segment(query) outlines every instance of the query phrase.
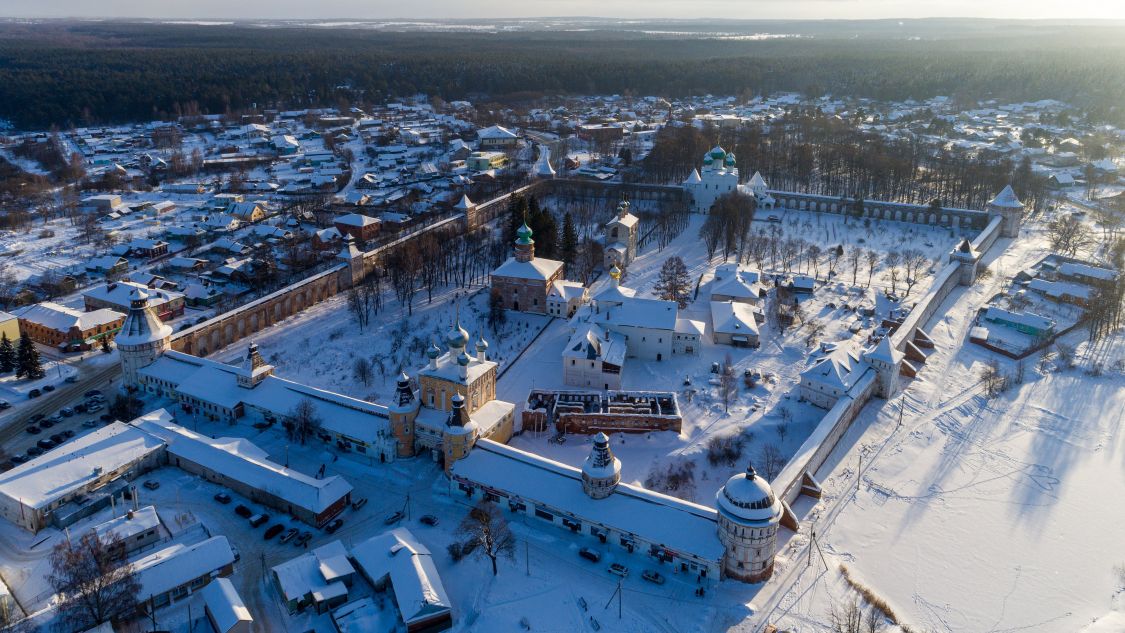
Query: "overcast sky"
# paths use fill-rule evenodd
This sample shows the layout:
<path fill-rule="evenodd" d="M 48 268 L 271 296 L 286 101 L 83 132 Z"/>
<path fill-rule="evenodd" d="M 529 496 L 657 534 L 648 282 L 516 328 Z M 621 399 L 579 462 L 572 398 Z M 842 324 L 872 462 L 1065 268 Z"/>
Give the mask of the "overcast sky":
<path fill-rule="evenodd" d="M 1125 19 L 1125 0 L 410 0 L 216 0 L 0 0 L 0 15 L 8 17 L 133 17 L 183 19 L 196 18 L 238 19 L 319 19 L 347 17 L 365 19 L 407 18 L 482 18 L 560 16 L 592 16 L 650 18 L 692 18 L 723 17 L 747 19 L 797 18 L 802 19 L 958 17 L 1021 18 L 1104 18 Z"/>

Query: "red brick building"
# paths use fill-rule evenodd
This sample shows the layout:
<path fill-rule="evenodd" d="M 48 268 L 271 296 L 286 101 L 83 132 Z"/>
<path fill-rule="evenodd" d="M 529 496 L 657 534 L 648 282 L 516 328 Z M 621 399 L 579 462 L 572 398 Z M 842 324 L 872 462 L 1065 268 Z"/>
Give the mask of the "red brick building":
<path fill-rule="evenodd" d="M 518 229 L 513 256 L 491 273 L 491 288 L 499 292 L 505 309 L 540 314 L 547 314 L 547 297 L 554 282 L 563 278 L 563 262 L 534 257 L 534 242 L 531 229 L 525 224 Z"/>

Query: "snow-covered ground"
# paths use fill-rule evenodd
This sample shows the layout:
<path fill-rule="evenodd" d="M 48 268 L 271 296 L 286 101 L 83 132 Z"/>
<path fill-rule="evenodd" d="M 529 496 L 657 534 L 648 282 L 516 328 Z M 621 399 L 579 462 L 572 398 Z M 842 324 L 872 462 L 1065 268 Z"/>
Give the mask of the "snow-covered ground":
<path fill-rule="evenodd" d="M 1049 361 L 1040 368 L 1037 356 L 1025 362 L 1024 381 L 990 401 L 979 382 L 979 369 L 995 355 L 965 342 L 973 314 L 1004 283 L 1001 278 L 953 293 L 929 330 L 938 348 L 916 380 L 893 402 L 872 401 L 820 475 L 826 491 L 823 501 L 800 500 L 796 511 L 805 518 L 800 534 L 791 538 L 773 579 L 765 587 L 761 615 L 737 628 L 756 631 L 767 621 L 792 631 L 826 631 L 830 606 L 859 597 L 843 581 L 836 566 L 846 564 L 852 575 L 888 602 L 902 623 L 917 631 L 1078 631 L 1102 617 L 1102 630 L 1120 630 L 1125 591 L 1120 523 L 1125 519 L 1125 482 L 1121 465 L 1125 442 L 1125 376 L 1115 372 L 1095 377 L 1083 371 L 1093 359 L 1107 365 L 1125 356 L 1121 333 L 1094 349 L 1087 349 L 1081 330 L 1067 337 L 1081 352 L 1080 368 L 1057 371 Z M 1042 226 L 1033 226 L 1012 246 L 1001 240 L 985 259 L 993 268 L 1014 273 L 1043 256 Z M 1003 372 L 1015 377 L 1016 363 L 998 357 Z M 815 530 L 819 547 L 809 558 L 809 531 Z M 858 490 L 856 467 L 862 468 Z"/>

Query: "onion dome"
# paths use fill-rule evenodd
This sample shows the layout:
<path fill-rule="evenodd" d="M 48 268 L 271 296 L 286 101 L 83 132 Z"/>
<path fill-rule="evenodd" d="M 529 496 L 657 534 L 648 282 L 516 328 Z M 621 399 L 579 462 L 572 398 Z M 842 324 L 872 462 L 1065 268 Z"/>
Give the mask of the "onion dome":
<path fill-rule="evenodd" d="M 489 343 L 484 339 L 483 335 L 478 338 L 475 345 L 475 349 L 479 352 L 483 351 L 487 351 L 489 347 Z"/>
<path fill-rule="evenodd" d="M 781 502 L 777 498 L 768 482 L 758 475 L 751 463 L 746 472 L 732 476 L 716 494 L 717 507 L 722 514 L 739 523 L 773 523 L 779 520 L 782 512 Z"/>
<path fill-rule="evenodd" d="M 459 366 L 466 366 L 471 363 L 472 359 L 466 352 L 462 351 L 458 356 L 456 360 Z"/>
<path fill-rule="evenodd" d="M 454 326 L 447 339 L 447 343 L 450 347 L 463 348 L 467 345 L 469 338 L 467 331 L 462 328 L 458 322 Z"/>
<path fill-rule="evenodd" d="M 614 263 L 609 272 L 610 277 L 615 281 L 613 282 L 619 282 L 622 272 L 616 263 Z"/>
<path fill-rule="evenodd" d="M 721 160 L 725 158 L 727 153 L 721 146 L 717 145 L 709 152 L 709 156 L 716 160 Z"/>
<path fill-rule="evenodd" d="M 726 165 L 731 166 L 735 165 L 736 160 L 734 152 L 731 152 L 727 154 L 725 161 Z"/>
<path fill-rule="evenodd" d="M 712 165 L 713 161 L 713 160 L 710 154 L 706 154 L 703 160 L 703 164 L 706 166 Z"/>
<path fill-rule="evenodd" d="M 432 360 L 436 359 L 440 356 L 442 352 L 436 343 L 431 343 L 431 345 L 426 351 L 426 357 Z"/>
<path fill-rule="evenodd" d="M 533 243 L 532 236 L 532 229 L 524 222 L 517 230 L 517 238 L 516 242 L 519 244 L 529 244 Z"/>

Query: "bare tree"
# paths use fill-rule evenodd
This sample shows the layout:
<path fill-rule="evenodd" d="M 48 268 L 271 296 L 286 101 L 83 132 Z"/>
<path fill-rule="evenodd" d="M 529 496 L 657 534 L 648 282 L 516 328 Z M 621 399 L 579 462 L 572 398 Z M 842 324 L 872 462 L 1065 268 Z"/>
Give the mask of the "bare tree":
<path fill-rule="evenodd" d="M 119 536 L 108 535 L 103 539 L 92 531 L 83 534 L 76 542 L 70 539 L 57 543 L 50 554 L 51 571 L 47 580 L 60 598 L 59 617 L 69 631 L 82 631 L 114 618 L 125 616 L 138 605 L 141 586 L 135 577 L 133 568 L 126 558 L 124 544 Z"/>
<path fill-rule="evenodd" d="M 980 379 L 984 385 L 986 396 L 992 399 L 1004 391 L 1007 385 L 1007 380 L 1001 371 L 997 361 L 993 359 L 980 370 Z"/>
<path fill-rule="evenodd" d="M 884 260 L 887 266 L 891 285 L 891 293 L 896 295 L 897 289 L 897 284 L 900 271 L 899 266 L 902 260 L 901 255 L 898 251 L 892 250 L 885 254 Z"/>
<path fill-rule="evenodd" d="M 732 358 L 729 352 L 725 357 L 720 376 L 719 383 L 719 395 L 724 407 L 724 412 L 729 412 L 729 407 L 737 397 L 737 383 Z"/>
<path fill-rule="evenodd" d="M 470 549 L 480 556 L 490 559 L 494 576 L 498 574 L 497 560 L 501 555 L 510 559 L 514 557 L 514 537 L 498 506 L 491 501 L 480 501 L 469 513 L 461 523 L 458 532 L 464 539 L 463 549 Z"/>
<path fill-rule="evenodd" d="M 875 267 L 878 265 L 880 257 L 878 253 L 873 250 L 867 249 L 864 252 L 864 258 L 867 265 L 867 282 L 866 287 L 870 288 Z"/>
<path fill-rule="evenodd" d="M 929 260 L 925 254 L 919 250 L 915 249 L 908 249 L 902 253 L 903 264 L 906 269 L 906 290 L 904 297 L 909 295 L 912 289 L 918 281 L 924 267 L 928 264 Z"/>
<path fill-rule="evenodd" d="M 846 252 L 846 263 L 851 268 L 852 276 L 852 285 L 856 286 L 858 273 L 863 254 L 863 249 L 857 248 L 852 248 Z"/>
<path fill-rule="evenodd" d="M 372 366 L 369 360 L 361 356 L 356 358 L 353 364 L 353 376 L 358 380 L 362 381 L 366 388 L 373 376 Z"/>
<path fill-rule="evenodd" d="M 812 319 L 807 322 L 808 330 L 807 329 L 806 346 L 814 346 L 825 331 L 825 327 L 824 323 L 817 319 Z"/>
<path fill-rule="evenodd" d="M 1049 223 L 1047 233 L 1052 249 L 1066 256 L 1073 256 L 1080 250 L 1095 244 L 1093 234 L 1089 227 L 1074 215 L 1065 215 L 1055 219 Z"/>
<path fill-rule="evenodd" d="M 286 430 L 288 439 L 299 442 L 303 446 L 309 438 L 313 436 L 320 430 L 322 423 L 311 400 L 303 397 L 294 407 L 285 418 L 283 425 Z"/>
<path fill-rule="evenodd" d="M 774 443 L 765 443 L 759 451 L 758 464 L 766 480 L 771 480 L 778 475 L 785 464 L 785 459 L 779 448 Z"/>

